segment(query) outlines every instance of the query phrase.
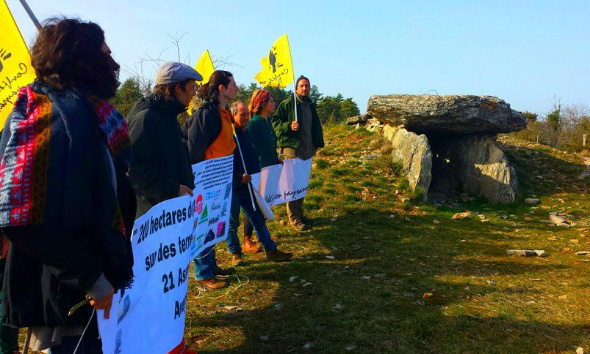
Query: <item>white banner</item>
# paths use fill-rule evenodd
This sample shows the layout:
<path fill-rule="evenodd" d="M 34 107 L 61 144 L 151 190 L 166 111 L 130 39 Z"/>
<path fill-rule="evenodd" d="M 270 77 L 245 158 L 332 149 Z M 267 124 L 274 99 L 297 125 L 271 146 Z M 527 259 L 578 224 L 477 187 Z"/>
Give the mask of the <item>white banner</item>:
<path fill-rule="evenodd" d="M 196 187 L 192 197 L 188 195 L 168 200 L 157 205 L 135 221 L 132 239 L 134 262 L 134 279 L 131 287 L 115 294 L 109 320 L 105 320 L 103 310 L 97 313 L 103 353 L 123 354 L 134 353 L 167 353 L 182 342 L 185 324 L 186 299 L 190 260 L 203 248 L 226 239 L 228 230 L 232 188 L 233 156 L 203 161 L 193 166 Z"/>
<path fill-rule="evenodd" d="M 252 182 L 254 186 L 257 186 L 260 193 L 264 198 L 269 206 L 273 206 L 279 204 L 303 198 L 307 193 L 311 171 L 312 159 L 302 160 L 298 158 L 292 159 L 285 159 L 283 164 L 274 165 L 263 168 L 260 173 L 252 174 Z"/>

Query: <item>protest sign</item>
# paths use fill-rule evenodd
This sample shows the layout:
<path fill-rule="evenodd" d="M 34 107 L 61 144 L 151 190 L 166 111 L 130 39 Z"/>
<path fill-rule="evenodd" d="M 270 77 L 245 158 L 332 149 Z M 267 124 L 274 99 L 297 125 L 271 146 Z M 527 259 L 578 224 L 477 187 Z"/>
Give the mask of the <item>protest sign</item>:
<path fill-rule="evenodd" d="M 209 160 L 193 165 L 196 186 L 191 197 L 187 195 L 162 202 L 151 209 L 135 221 L 132 237 L 132 244 L 134 259 L 134 279 L 130 288 L 118 292 L 114 295 L 110 319 L 105 321 L 103 311 L 98 311 L 98 320 L 104 353 L 166 353 L 175 347 L 182 341 L 185 323 L 186 298 L 190 260 L 204 248 L 226 239 L 229 221 L 229 211 L 231 207 L 233 156 Z"/>
<path fill-rule="evenodd" d="M 5 121 L 12 110 L 14 101 L 16 100 L 19 88 L 32 82 L 36 77 L 34 69 L 31 66 L 31 61 L 28 49 L 15 22 L 5 1 L 0 2 L 0 130 L 4 127 Z"/>
<path fill-rule="evenodd" d="M 195 213 L 194 228 L 195 242 L 191 254 L 193 258 L 204 249 L 226 238 L 229 226 L 229 218 L 231 206 L 233 161 L 233 154 L 227 157 L 212 159 L 193 165 L 193 173 L 195 177 L 195 187 L 194 193 L 195 203 Z"/>
<path fill-rule="evenodd" d="M 273 206 L 279 204 L 303 198 L 307 193 L 311 170 L 312 158 L 305 160 L 296 158 L 284 160 L 283 164 L 272 165 L 264 168 L 258 173 L 252 175 L 252 184 L 257 187 L 259 192 L 264 198 L 269 206 Z"/>

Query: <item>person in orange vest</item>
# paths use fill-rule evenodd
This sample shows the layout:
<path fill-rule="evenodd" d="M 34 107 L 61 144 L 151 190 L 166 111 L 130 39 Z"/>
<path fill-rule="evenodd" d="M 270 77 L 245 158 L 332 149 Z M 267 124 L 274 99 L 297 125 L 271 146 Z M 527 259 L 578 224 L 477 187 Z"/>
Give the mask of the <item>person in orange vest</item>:
<path fill-rule="evenodd" d="M 193 165 L 202 161 L 232 155 L 236 147 L 233 136 L 233 128 L 232 117 L 228 107 L 229 102 L 235 99 L 239 89 L 231 73 L 223 70 L 216 70 L 211 76 L 208 82 L 200 87 L 197 95 L 206 102 L 200 106 L 187 121 L 183 128 L 183 133 L 188 145 L 190 160 Z M 203 250 L 194 260 L 195 270 L 195 277 L 199 286 L 205 290 L 213 290 L 223 288 L 229 285 L 227 281 L 215 278 L 218 276 L 230 275 L 235 272 L 235 268 L 221 268 L 217 266 L 214 245 Z"/>

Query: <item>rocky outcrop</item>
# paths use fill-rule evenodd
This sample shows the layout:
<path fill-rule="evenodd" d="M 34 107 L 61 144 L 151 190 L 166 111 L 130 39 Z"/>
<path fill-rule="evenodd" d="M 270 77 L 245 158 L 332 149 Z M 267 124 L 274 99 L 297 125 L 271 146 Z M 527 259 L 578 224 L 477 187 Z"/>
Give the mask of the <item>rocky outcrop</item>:
<path fill-rule="evenodd" d="M 526 127 L 526 119 L 522 114 L 511 109 L 509 104 L 502 100 L 491 96 L 455 95 L 451 96 L 407 95 L 391 95 L 387 96 L 371 96 L 366 113 L 383 124 L 382 132 L 393 148 L 392 161 L 403 166 L 403 172 L 413 189 L 420 189 L 426 193 L 431 189 L 437 190 L 453 188 L 480 195 L 495 203 L 506 203 L 514 201 L 517 193 L 516 172 L 502 151 L 495 143 L 496 134 L 520 130 Z"/>
<path fill-rule="evenodd" d="M 386 124 L 383 129 L 383 134 L 386 140 L 388 140 L 393 148 L 392 158 L 394 163 L 398 163 L 402 166 L 402 170 L 413 190 L 420 189 L 423 193 L 423 198 L 426 199 L 427 193 L 431 182 L 432 156 L 431 150 L 426 136 L 417 134 L 409 131 L 401 127 L 393 127 Z"/>
<path fill-rule="evenodd" d="M 418 133 L 453 134 L 488 133 L 503 133 L 521 130 L 526 127 L 526 119 L 521 113 L 511 109 L 509 104 L 498 98 L 491 96 L 457 95 L 387 95 L 370 97 L 367 110 L 368 114 L 385 124 L 389 124 L 393 126 L 402 126 L 411 131 Z"/>

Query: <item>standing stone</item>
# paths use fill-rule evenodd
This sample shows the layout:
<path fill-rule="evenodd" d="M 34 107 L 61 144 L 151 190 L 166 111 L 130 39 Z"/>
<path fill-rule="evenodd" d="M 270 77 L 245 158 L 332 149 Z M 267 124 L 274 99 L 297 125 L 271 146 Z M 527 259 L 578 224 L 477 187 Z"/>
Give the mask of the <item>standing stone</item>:
<path fill-rule="evenodd" d="M 393 149 L 392 158 L 393 162 L 401 164 L 403 170 L 402 172 L 408 180 L 410 186 L 413 190 L 420 189 L 423 193 L 423 199 L 426 200 L 428 191 L 432 178 L 431 174 L 432 164 L 432 153 L 426 136 L 417 134 L 400 127 L 393 127 L 386 124 L 383 128 L 383 134 L 386 139 L 391 142 Z"/>
<path fill-rule="evenodd" d="M 516 173 L 501 149 L 496 146 L 494 136 L 486 134 L 471 134 L 467 135 L 444 136 L 437 139 L 439 143 L 432 143 L 434 153 L 448 161 L 447 173 L 462 186 L 465 191 L 483 196 L 493 203 L 507 203 L 514 202 L 517 194 L 517 182 Z"/>

